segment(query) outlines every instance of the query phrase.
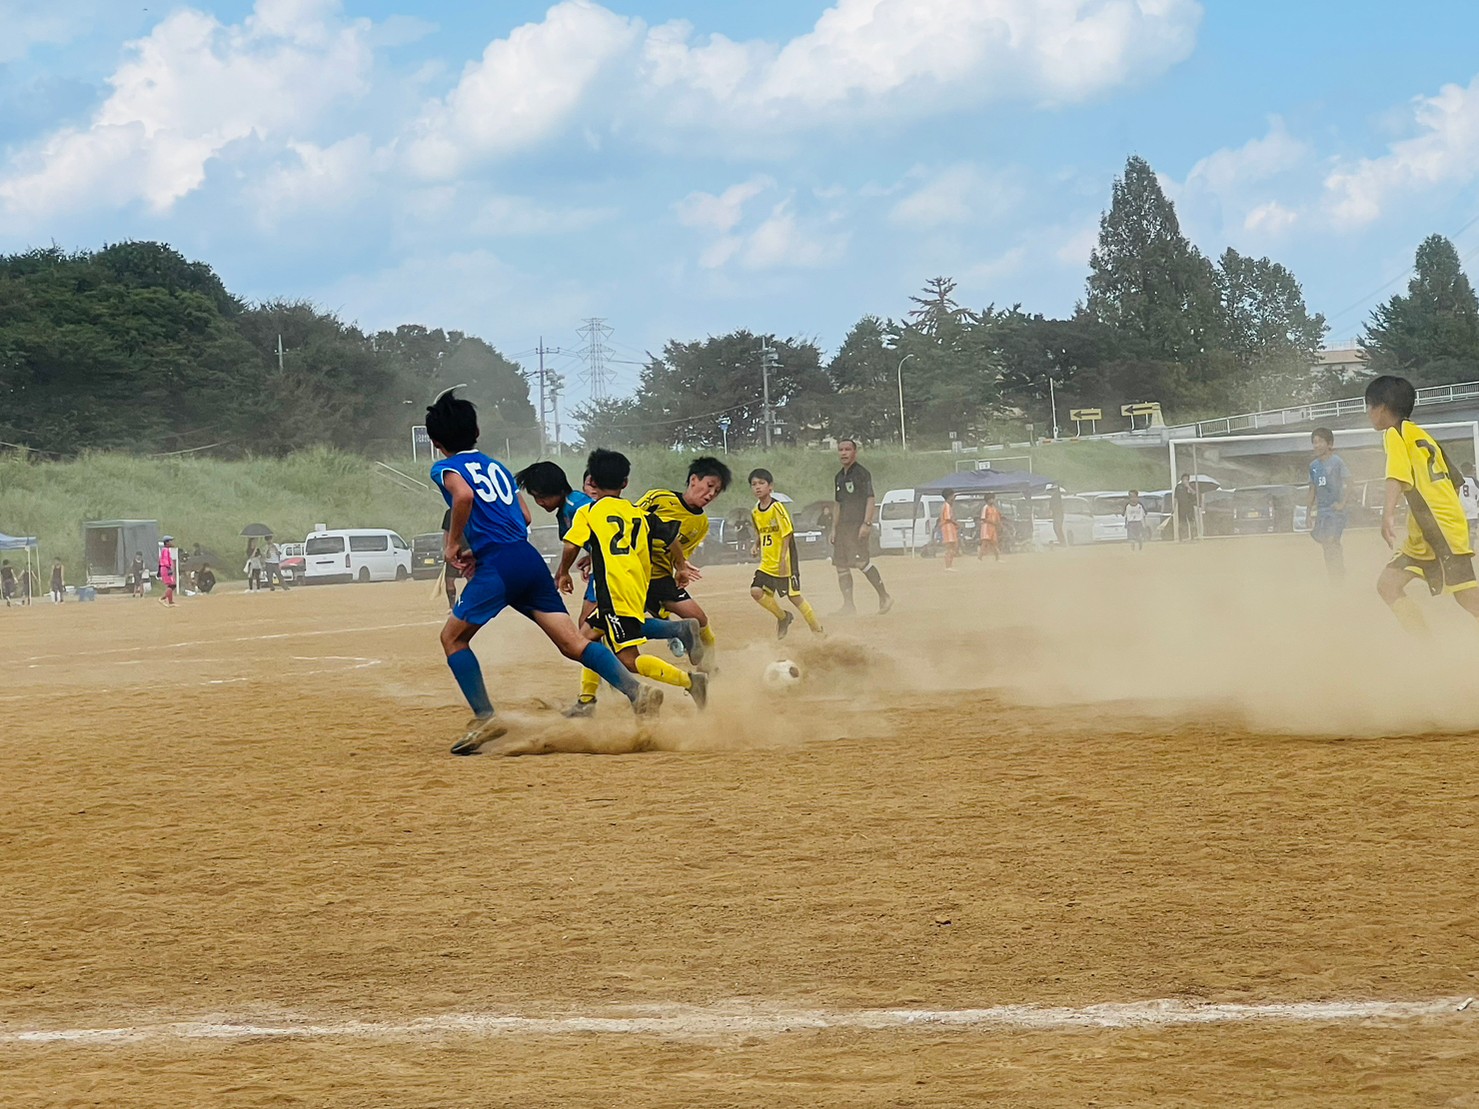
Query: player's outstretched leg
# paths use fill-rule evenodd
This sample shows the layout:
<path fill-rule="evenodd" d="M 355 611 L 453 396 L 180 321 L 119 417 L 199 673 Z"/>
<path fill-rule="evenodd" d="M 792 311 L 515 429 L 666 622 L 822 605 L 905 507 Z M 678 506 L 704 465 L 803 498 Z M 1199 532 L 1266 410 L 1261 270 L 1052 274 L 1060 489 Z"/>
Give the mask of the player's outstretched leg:
<path fill-rule="evenodd" d="M 628 698 L 637 714 L 647 714 L 655 711 L 662 703 L 661 691 L 644 688 L 606 645 L 588 640 L 582 636 L 568 614 L 563 609 L 558 612 L 532 612 L 531 617 L 564 655 L 593 671 Z"/>
<path fill-rule="evenodd" d="M 812 605 L 806 599 L 803 595 L 797 592 L 792 592 L 789 596 L 789 601 L 800 613 L 813 633 L 819 635 L 824 634 L 824 629 L 819 620 Z"/>

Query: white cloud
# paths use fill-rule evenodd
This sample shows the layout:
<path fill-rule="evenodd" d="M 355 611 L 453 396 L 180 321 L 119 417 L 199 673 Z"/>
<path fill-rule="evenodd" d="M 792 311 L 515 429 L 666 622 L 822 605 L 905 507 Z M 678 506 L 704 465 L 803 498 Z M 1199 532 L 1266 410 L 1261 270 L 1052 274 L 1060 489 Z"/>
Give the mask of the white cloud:
<path fill-rule="evenodd" d="M 643 46 L 643 73 L 670 118 L 711 126 L 716 116 L 744 128 L 794 129 L 841 118 L 853 121 L 880 116 L 898 116 L 975 101 L 1016 100 L 1052 104 L 1078 101 L 1157 73 L 1189 56 L 1202 9 L 1194 0 L 930 0 L 837 0 L 809 32 L 781 45 L 759 42 L 740 44 L 718 35 L 698 40 L 687 22 L 669 23 L 650 32 Z"/>
<path fill-rule="evenodd" d="M 1183 182 L 1162 176 L 1162 186 L 1175 203 L 1185 231 L 1207 242 L 1221 242 L 1231 238 L 1239 246 L 1260 245 L 1291 230 L 1302 218 L 1298 207 L 1279 198 L 1308 197 L 1317 156 L 1310 144 L 1290 134 L 1282 118 L 1271 116 L 1266 133 L 1239 146 L 1221 148 L 1195 162 Z"/>
<path fill-rule="evenodd" d="M 34 217 L 59 210 L 121 206 L 141 200 L 161 212 L 203 184 L 209 163 L 233 144 L 249 139 L 287 149 L 337 102 L 365 91 L 372 56 L 364 40 L 369 24 L 337 19 L 338 0 L 259 0 L 254 11 L 241 25 L 223 26 L 212 17 L 190 9 L 179 9 L 160 22 L 148 36 L 127 45 L 127 59 L 109 79 L 113 91 L 87 127 L 62 129 L 18 155 L 18 167 L 0 180 L 0 210 L 12 216 Z"/>
<path fill-rule="evenodd" d="M 1276 201 L 1270 201 L 1251 210 L 1244 219 L 1244 228 L 1251 232 L 1278 235 L 1292 228 L 1298 221 L 1298 213 Z"/>
<path fill-rule="evenodd" d="M 365 180 L 375 171 L 377 156 L 368 136 L 357 135 L 326 146 L 308 142 L 288 142 L 291 163 L 275 167 L 254 190 L 257 206 L 264 223 L 275 224 L 278 214 L 340 206 L 347 197 L 357 193 Z"/>
<path fill-rule="evenodd" d="M 725 233 L 732 230 L 742 220 L 746 203 L 775 186 L 774 180 L 766 176 L 758 176 L 747 181 L 734 185 L 717 195 L 695 191 L 674 205 L 678 219 L 682 226 Z"/>
<path fill-rule="evenodd" d="M 673 206 L 680 225 L 714 236 L 699 253 L 699 265 L 706 270 L 718 270 L 733 263 L 746 270 L 757 271 L 791 268 L 815 268 L 833 263 L 845 253 L 849 236 L 831 226 L 836 216 L 804 219 L 794 211 L 795 194 L 788 195 L 772 202 L 766 215 L 745 228 L 747 206 L 753 201 L 777 190 L 777 183 L 769 177 L 761 176 L 731 186 L 719 194 L 693 192 Z"/>
<path fill-rule="evenodd" d="M 642 26 L 587 0 L 565 0 L 550 9 L 542 23 L 519 26 L 506 38 L 490 42 L 479 62 L 468 65 L 456 87 L 445 98 L 429 106 L 413 130 L 407 154 L 410 167 L 423 177 L 437 179 L 453 178 L 471 164 L 535 144 L 547 138 L 571 119 L 607 65 L 635 44 Z"/>
<path fill-rule="evenodd" d="M 26 56 L 33 47 L 40 45 L 61 45 L 80 37 L 106 8 L 100 0 L 49 0 L 43 3 L 32 0 L 0 0 L 0 64 L 15 61 Z"/>
<path fill-rule="evenodd" d="M 1338 167 L 1325 178 L 1325 200 L 1331 220 L 1340 228 L 1367 226 L 1381 217 L 1390 201 L 1409 201 L 1436 186 L 1447 183 L 1465 184 L 1479 178 L 1479 76 L 1466 87 L 1455 84 L 1446 85 L 1434 96 L 1415 99 L 1411 118 L 1417 134 L 1389 145 L 1385 155 Z"/>
<path fill-rule="evenodd" d="M 998 218 L 1008 212 L 1019 202 L 1024 193 L 1012 173 L 989 174 L 971 165 L 958 165 L 945 170 L 896 204 L 888 215 L 893 223 L 920 230 L 979 223 Z"/>
<path fill-rule="evenodd" d="M 766 219 L 750 233 L 738 253 L 739 263 L 748 270 L 767 270 L 785 268 L 809 269 L 829 265 L 839 260 L 845 252 L 848 238 L 845 233 L 828 231 L 821 227 L 803 224 L 791 209 L 790 199 L 778 203 Z"/>

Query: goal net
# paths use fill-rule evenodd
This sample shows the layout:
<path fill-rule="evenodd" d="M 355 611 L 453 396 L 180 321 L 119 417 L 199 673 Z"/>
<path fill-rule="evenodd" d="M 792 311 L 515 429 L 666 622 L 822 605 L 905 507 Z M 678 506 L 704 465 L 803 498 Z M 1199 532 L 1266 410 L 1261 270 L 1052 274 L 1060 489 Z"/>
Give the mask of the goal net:
<path fill-rule="evenodd" d="M 1309 467 L 1313 454 L 1310 429 L 1305 431 L 1175 440 L 1169 441 L 1169 486 L 1173 492 L 1182 475 L 1190 475 L 1198 494 L 1192 532 L 1195 537 L 1215 538 L 1308 531 Z M 1385 460 L 1381 434 L 1371 429 L 1335 430 L 1335 448 L 1350 472 L 1353 487 L 1346 497 L 1350 528 L 1379 527 L 1384 500 Z M 1463 469 L 1474 465 L 1479 454 L 1479 422 L 1422 424 L 1437 438 L 1453 463 Z M 1168 537 L 1183 537 L 1186 525 L 1176 512 L 1173 495 L 1160 493 Z"/>

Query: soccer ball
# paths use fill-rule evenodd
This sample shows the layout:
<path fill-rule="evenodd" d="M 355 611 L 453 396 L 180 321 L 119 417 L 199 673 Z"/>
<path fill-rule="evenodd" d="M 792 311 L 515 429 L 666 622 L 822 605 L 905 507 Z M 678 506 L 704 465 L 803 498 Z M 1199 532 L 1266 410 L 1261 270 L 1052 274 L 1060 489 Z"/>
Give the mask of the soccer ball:
<path fill-rule="evenodd" d="M 780 660 L 768 664 L 763 675 L 763 679 L 766 685 L 774 689 L 789 689 L 799 684 L 802 675 L 799 667 L 795 662 L 788 660 Z"/>

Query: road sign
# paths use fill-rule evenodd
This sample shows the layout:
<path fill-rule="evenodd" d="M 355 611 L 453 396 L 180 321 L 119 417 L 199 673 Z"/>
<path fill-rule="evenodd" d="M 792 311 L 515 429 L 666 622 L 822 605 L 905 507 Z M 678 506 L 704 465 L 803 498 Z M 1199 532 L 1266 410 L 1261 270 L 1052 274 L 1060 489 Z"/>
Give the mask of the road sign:
<path fill-rule="evenodd" d="M 1121 413 L 1124 417 L 1152 416 L 1160 411 L 1160 405 L 1157 401 L 1150 403 L 1122 404 Z"/>
<path fill-rule="evenodd" d="M 1103 419 L 1102 410 L 1097 408 L 1082 408 L 1070 410 L 1070 419 L 1076 422 L 1096 422 Z"/>

